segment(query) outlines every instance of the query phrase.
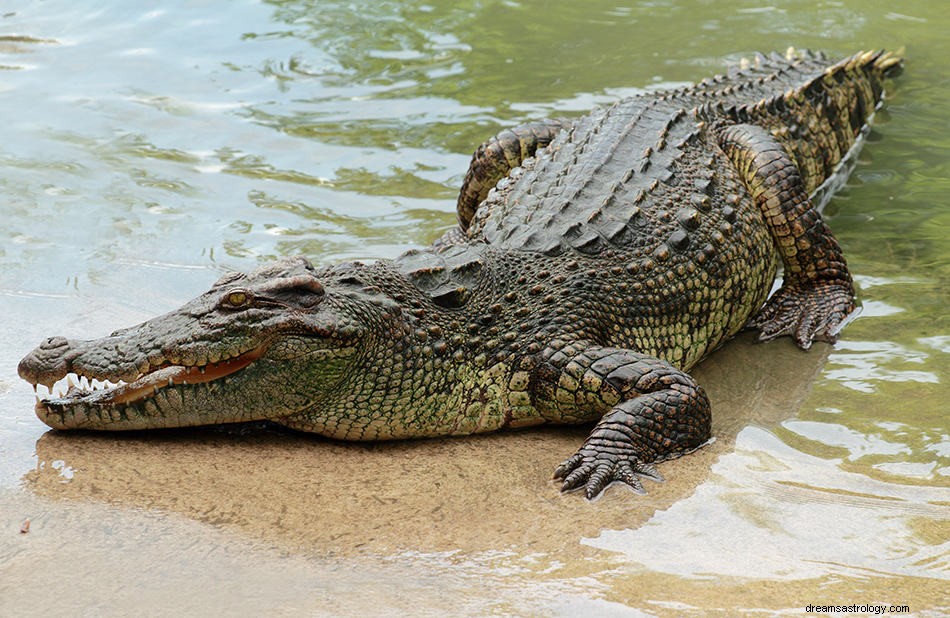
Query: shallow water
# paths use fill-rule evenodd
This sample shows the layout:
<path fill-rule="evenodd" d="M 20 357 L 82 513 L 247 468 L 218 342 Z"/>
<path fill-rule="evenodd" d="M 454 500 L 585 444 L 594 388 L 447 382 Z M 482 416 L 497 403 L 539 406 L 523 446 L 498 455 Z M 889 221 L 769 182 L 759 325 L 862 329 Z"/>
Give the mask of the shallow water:
<path fill-rule="evenodd" d="M 693 614 L 800 615 L 807 604 L 907 604 L 917 616 L 946 613 L 950 554 L 950 434 L 947 419 L 950 152 L 949 16 L 930 2 L 733 2 L 728 10 L 713 2 L 185 2 L 41 2 L 11 1 L 0 10 L 0 436 L 0 614 L 125 615 L 144 605 L 156 615 L 444 614 L 675 616 Z M 546 115 L 576 114 L 642 89 L 701 80 L 754 51 L 792 46 L 822 48 L 835 57 L 871 47 L 906 48 L 907 70 L 892 86 L 850 182 L 825 210 L 858 281 L 863 311 L 835 344 L 802 354 L 785 341 L 759 346 L 742 336 L 695 370 L 714 402 L 716 442 L 691 456 L 660 465 L 667 482 L 649 484 L 647 497 L 616 489 L 594 504 L 558 493 L 549 472 L 584 439 L 580 428 L 550 428 L 460 439 L 369 445 L 341 444 L 267 428 L 105 435 L 51 433 L 33 416 L 31 388 L 16 377 L 16 361 L 47 335 L 95 337 L 171 309 L 207 288 L 221 271 L 250 268 L 275 256 L 304 253 L 318 262 L 392 256 L 435 239 L 454 224 L 454 197 L 474 146 L 501 128 Z"/>

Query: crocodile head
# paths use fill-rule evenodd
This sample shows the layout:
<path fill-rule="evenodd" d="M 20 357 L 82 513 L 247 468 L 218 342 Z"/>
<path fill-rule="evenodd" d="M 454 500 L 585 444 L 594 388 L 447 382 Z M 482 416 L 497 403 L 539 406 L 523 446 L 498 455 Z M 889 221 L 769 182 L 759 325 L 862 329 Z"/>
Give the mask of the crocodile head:
<path fill-rule="evenodd" d="M 279 418 L 312 406 L 316 399 L 339 384 L 359 355 L 367 315 L 359 315 L 360 303 L 352 303 L 353 290 L 317 279 L 330 271 L 316 271 L 306 259 L 290 258 L 264 266 L 248 274 L 227 273 L 206 292 L 175 311 L 96 340 L 78 341 L 55 336 L 46 340 L 21 361 L 17 372 L 37 389 L 36 413 L 43 422 L 56 429 L 138 429 L 200 425 Z M 45 394 L 65 382 L 65 392 Z"/>

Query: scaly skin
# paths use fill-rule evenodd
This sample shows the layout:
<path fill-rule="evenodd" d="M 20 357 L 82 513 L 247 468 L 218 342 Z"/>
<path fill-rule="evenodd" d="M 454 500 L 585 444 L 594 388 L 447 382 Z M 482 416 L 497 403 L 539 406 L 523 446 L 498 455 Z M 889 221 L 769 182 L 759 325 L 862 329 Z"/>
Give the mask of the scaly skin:
<path fill-rule="evenodd" d="M 284 259 L 246 274 L 230 274 L 177 311 L 92 342 L 50 338 L 20 362 L 19 374 L 30 383 L 50 385 L 74 372 L 82 383 L 36 404 L 37 415 L 52 427 L 114 430 L 197 425 L 269 419 L 297 429 L 346 440 L 373 440 L 476 433 L 549 422 L 598 422 L 583 447 L 555 470 L 564 491 L 582 487 L 591 499 L 615 480 L 642 491 L 640 477 L 660 478 L 652 463 L 696 449 L 710 437 L 710 408 L 705 392 L 684 372 L 744 326 L 759 328 L 763 340 L 790 333 L 803 349 L 816 339 L 831 341 L 854 305 L 854 289 L 842 252 L 810 198 L 852 148 L 882 96 L 882 80 L 901 66 L 899 57 L 863 52 L 833 65 L 809 52 L 798 55 L 759 57 L 750 65 L 685 89 L 633 97 L 574 121 L 544 121 L 503 132 L 477 149 L 458 199 L 460 226 L 428 249 L 411 251 L 395 260 L 315 268 L 303 258 Z M 779 259 L 786 269 L 783 287 L 766 303 Z M 120 386 L 87 384 L 87 379 L 125 381 Z"/>

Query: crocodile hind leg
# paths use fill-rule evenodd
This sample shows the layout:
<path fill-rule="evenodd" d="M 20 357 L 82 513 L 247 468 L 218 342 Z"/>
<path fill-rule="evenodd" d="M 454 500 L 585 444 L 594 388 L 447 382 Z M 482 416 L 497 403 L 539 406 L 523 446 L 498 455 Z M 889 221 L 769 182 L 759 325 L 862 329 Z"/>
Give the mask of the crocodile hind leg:
<path fill-rule="evenodd" d="M 749 326 L 760 330 L 760 340 L 769 340 L 785 334 L 791 335 L 799 347 L 807 349 L 815 339 L 833 342 L 845 319 L 855 308 L 852 279 L 838 243 L 809 198 L 800 172 L 781 144 L 766 130 L 756 125 L 739 124 L 726 127 L 719 133 L 720 146 L 739 171 L 751 195 L 761 210 L 784 264 L 784 278 L 782 286 L 750 322 Z"/>
<path fill-rule="evenodd" d="M 561 120 L 544 119 L 502 131 L 479 146 L 473 154 L 468 171 L 462 184 L 457 204 L 457 213 L 461 231 L 467 229 L 478 207 L 492 188 L 514 168 L 520 166 L 524 160 L 534 155 L 537 150 L 547 146 L 568 123 Z"/>
<path fill-rule="evenodd" d="M 621 482 L 640 492 L 644 492 L 639 476 L 662 480 L 651 463 L 677 457 L 700 446 L 710 438 L 710 405 L 705 392 L 685 373 L 657 358 L 623 349 L 568 344 L 547 348 L 542 354 L 542 363 L 536 368 L 532 385 L 533 402 L 547 419 L 562 422 L 577 422 L 600 416 L 599 421 L 581 448 L 555 470 L 554 479 L 562 479 L 562 492 L 584 487 L 587 499 L 594 499 L 612 482 Z"/>

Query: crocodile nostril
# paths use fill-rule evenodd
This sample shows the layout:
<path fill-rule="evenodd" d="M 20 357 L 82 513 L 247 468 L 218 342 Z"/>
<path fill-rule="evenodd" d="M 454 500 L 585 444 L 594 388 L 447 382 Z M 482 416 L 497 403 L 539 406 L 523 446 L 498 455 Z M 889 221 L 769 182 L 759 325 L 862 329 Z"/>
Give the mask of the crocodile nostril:
<path fill-rule="evenodd" d="M 63 347 L 68 345 L 68 341 L 65 337 L 58 336 L 48 338 L 42 343 L 41 348 L 46 349 L 51 349 Z"/>

